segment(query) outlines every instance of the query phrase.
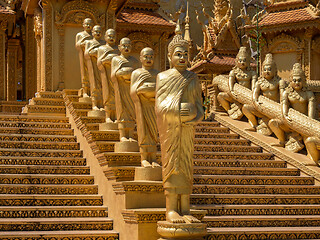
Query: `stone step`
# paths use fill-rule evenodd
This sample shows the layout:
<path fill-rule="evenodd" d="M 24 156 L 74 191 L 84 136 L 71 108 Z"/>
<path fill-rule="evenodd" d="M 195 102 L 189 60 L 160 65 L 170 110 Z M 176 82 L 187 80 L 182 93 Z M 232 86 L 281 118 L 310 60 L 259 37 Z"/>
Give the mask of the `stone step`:
<path fill-rule="evenodd" d="M 203 127 L 219 127 L 220 125 L 220 123 L 216 121 L 203 121 L 199 122 L 196 126 Z"/>
<path fill-rule="evenodd" d="M 235 216 L 258 215 L 281 215 L 279 216 L 288 215 L 320 215 L 320 205 L 313 204 L 315 205 L 217 205 L 208 205 L 204 206 L 202 205 L 192 206 L 192 209 L 199 209 L 208 211 L 206 216 L 232 216 L 237 215 Z"/>
<path fill-rule="evenodd" d="M 35 206 L 24 206 L 20 207 L 0 206 L 0 218 L 45 218 L 43 217 L 50 218 L 68 218 L 73 217 L 77 218 L 84 217 L 107 217 L 108 213 L 107 208 L 103 206 L 43 206 L 39 207 Z"/>
<path fill-rule="evenodd" d="M 41 149 L 10 149 L 0 148 L 0 156 L 22 157 L 69 157 L 73 157 L 77 158 L 83 156 L 81 150 L 61 150 Z"/>
<path fill-rule="evenodd" d="M 211 127 L 205 126 L 206 127 L 202 126 L 196 126 L 195 129 L 197 133 L 228 133 L 230 132 L 229 128 L 225 127 L 221 127 L 221 126 L 216 127 L 210 126 Z"/>
<path fill-rule="evenodd" d="M 52 106 L 50 105 L 55 106 L 65 106 L 64 102 L 62 98 L 51 98 L 35 97 L 37 98 L 32 98 L 29 102 L 30 105 L 47 105 Z"/>
<path fill-rule="evenodd" d="M 221 185 L 313 185 L 315 181 L 313 177 L 291 176 L 266 176 L 234 175 L 229 176 L 227 175 L 216 175 L 218 176 L 210 175 L 194 175 L 193 183 L 195 184 L 216 185 L 220 186 Z"/>
<path fill-rule="evenodd" d="M 87 218 L 4 218 L 0 219 L 0 234 L 2 230 L 3 231 L 61 231 L 84 230 L 113 230 L 113 221 L 109 218 L 105 217 L 93 218 Z"/>
<path fill-rule="evenodd" d="M 66 111 L 65 107 L 63 106 L 59 106 L 41 105 L 28 105 L 24 108 L 28 108 L 23 111 L 23 112 L 27 111 L 28 114 L 41 114 L 43 113 L 55 115 L 65 115 Z"/>
<path fill-rule="evenodd" d="M 0 187 L 0 193 L 3 194 L 9 194 L 7 195 L 16 194 L 48 194 L 57 195 L 76 194 L 98 194 L 98 186 L 96 185 L 86 185 L 82 184 L 78 185 L 74 184 L 70 185 L 64 184 L 65 185 L 58 184 L 60 185 L 40 184 L 1 184 Z"/>
<path fill-rule="evenodd" d="M 287 205 L 308 204 L 320 204 L 320 199 L 318 195 L 308 195 L 304 194 L 300 195 L 277 194 L 192 194 L 190 198 L 190 203 L 194 205 L 220 205 L 224 204 L 229 205 L 259 205 L 274 204 Z"/>
<path fill-rule="evenodd" d="M 287 165 L 285 161 L 279 160 L 272 160 L 274 159 L 266 160 L 258 160 L 238 159 L 194 159 L 194 166 L 209 167 L 240 167 L 253 168 L 257 167 L 261 168 L 265 167 L 266 168 L 285 168 Z"/>
<path fill-rule="evenodd" d="M 211 240 L 216 239 L 231 240 L 256 239 L 263 240 L 280 239 L 289 240 L 314 239 L 312 240 L 320 239 L 320 227 L 261 227 L 251 228 L 241 227 L 239 228 L 208 228 L 208 236 L 205 238 Z"/>
<path fill-rule="evenodd" d="M 196 167 L 198 166 L 194 167 L 194 174 L 209 175 L 251 175 L 255 176 L 256 175 L 269 176 L 273 175 L 274 176 L 299 176 L 301 172 L 297 169 L 290 168 L 261 168 L 257 167 L 253 168 L 237 167 Z"/>
<path fill-rule="evenodd" d="M 63 92 L 67 95 L 79 95 L 80 90 L 78 89 L 64 89 Z"/>
<path fill-rule="evenodd" d="M 139 152 L 129 153 L 118 153 L 110 152 L 107 152 L 103 153 L 106 158 L 106 162 L 104 162 L 100 161 L 100 165 L 103 166 L 115 167 L 118 166 L 141 166 L 141 157 Z"/>
<path fill-rule="evenodd" d="M 293 185 L 295 186 L 289 185 L 221 185 L 217 186 L 215 185 L 207 186 L 209 185 L 204 185 L 195 184 L 193 187 L 193 193 L 196 194 L 288 194 L 286 195 L 295 194 L 302 194 L 313 195 L 320 194 L 320 187 L 312 185 Z"/>
<path fill-rule="evenodd" d="M 93 131 L 99 131 L 99 124 L 101 123 L 87 123 L 86 126 L 88 130 Z"/>
<path fill-rule="evenodd" d="M 82 116 L 80 117 L 84 116 L 88 116 L 87 115 L 90 110 L 91 109 L 75 109 L 77 116 Z"/>
<path fill-rule="evenodd" d="M 81 120 L 84 124 L 89 123 L 101 123 L 105 122 L 105 118 L 101 117 L 93 117 L 83 116 L 79 116 Z"/>
<path fill-rule="evenodd" d="M 214 152 L 240 152 L 255 153 L 262 152 L 262 148 L 261 147 L 253 146 L 241 146 L 219 145 L 209 145 L 199 144 L 195 144 L 194 148 L 196 152 L 197 151 Z"/>
<path fill-rule="evenodd" d="M 76 158 L 77 157 L 45 157 L 45 158 L 40 156 L 37 157 L 33 156 L 28 157 L 10 156 L 0 156 L 0 164 L 3 165 L 35 165 L 40 166 L 44 165 L 57 166 L 86 166 L 86 161 L 84 158 L 80 157 Z"/>
<path fill-rule="evenodd" d="M 30 123 L 34 122 L 35 123 L 39 122 L 48 123 L 69 123 L 69 119 L 67 117 L 57 116 L 43 116 L 25 115 L 0 115 L 0 121 L 13 122 L 19 122 Z"/>
<path fill-rule="evenodd" d="M 76 175 L 89 175 L 90 173 L 90 168 L 87 166 L 60 166 L 40 165 L 42 166 L 36 165 L 0 165 L 0 174 L 55 174 Z"/>
<path fill-rule="evenodd" d="M 238 139 L 239 137 L 239 135 L 232 133 L 202 133 L 196 132 L 195 134 L 195 138 L 208 138 L 221 139 L 219 138 L 224 139 Z"/>
<path fill-rule="evenodd" d="M 74 231 L 25 231 L 5 232 L 1 232 L 2 237 L 8 240 L 31 240 L 29 239 L 36 240 L 54 240 L 58 239 L 69 240 L 88 240 L 88 235 L 90 240 L 104 240 L 102 239 L 111 240 L 115 240 L 119 239 L 119 234 L 112 230 L 90 230 L 92 231 L 84 230 L 76 230 Z"/>
<path fill-rule="evenodd" d="M 58 123 L 40 122 L 32 122 L 10 121 L 0 121 L 0 128 L 42 128 L 40 129 L 45 128 L 53 129 L 51 128 L 64 129 L 70 129 L 71 127 L 72 126 L 68 123 Z"/>
<path fill-rule="evenodd" d="M 100 141 L 96 142 L 96 143 L 98 147 L 100 152 L 114 152 L 114 146 L 116 142 L 117 141 Z"/>
<path fill-rule="evenodd" d="M 16 141 L 35 142 L 42 142 L 71 143 L 77 143 L 76 138 L 75 136 L 61 135 L 47 135 L 23 134 L 9 134 L 11 135 L 5 134 L 0 134 L 0 141 Z"/>
<path fill-rule="evenodd" d="M 49 91 L 45 92 L 46 91 L 42 92 L 38 92 L 36 97 L 45 98 L 62 98 L 62 96 L 61 92 L 53 92 Z"/>
<path fill-rule="evenodd" d="M 215 145 L 232 145 L 232 146 L 236 145 L 245 146 L 249 146 L 251 145 L 250 141 L 249 141 L 245 139 L 225 139 L 211 138 L 213 139 L 208 138 L 204 139 L 205 138 L 195 138 L 194 144 Z"/>
<path fill-rule="evenodd" d="M 283 215 L 281 216 L 205 216 L 202 221 L 206 223 L 208 227 L 212 228 L 229 227 L 252 227 L 250 228 L 257 227 L 297 227 L 301 226 L 301 227 L 305 226 L 312 227 L 310 226 L 320 227 L 320 215 L 307 215 L 290 216 Z"/>
<path fill-rule="evenodd" d="M 7 134 L 32 134 L 47 135 L 45 134 L 52 135 L 72 135 L 73 137 L 73 130 L 71 129 L 56 129 L 34 128 L 22 128 L 8 127 L 6 128 L 0 128 L 0 133 Z"/>
<path fill-rule="evenodd" d="M 236 160 L 240 159 L 245 160 L 270 160 L 274 159 L 274 155 L 269 153 L 264 153 L 244 152 L 209 152 L 197 151 L 195 152 L 194 153 L 194 158 L 197 159 L 229 159 Z"/>
<path fill-rule="evenodd" d="M 74 109 L 86 109 L 91 110 L 92 108 L 92 104 L 90 103 L 74 102 L 73 105 Z"/>
<path fill-rule="evenodd" d="M 12 206 L 10 207 L 17 206 L 65 206 L 63 207 L 70 206 L 102 206 L 103 202 L 102 197 L 96 194 L 92 195 L 93 194 L 77 194 L 59 195 L 49 194 L 51 195 L 45 194 L 33 194 L 31 195 L 26 193 L 24 194 L 4 194 L 0 193 L 0 206 Z"/>
<path fill-rule="evenodd" d="M 6 148 L 25 149 L 48 149 L 53 150 L 51 149 L 58 150 L 78 150 L 79 148 L 79 144 L 74 142 L 44 142 L 30 141 L 26 142 L 22 141 L 1 141 L 0 144 L 0 148 Z"/>
<path fill-rule="evenodd" d="M 109 180 L 116 180 L 117 182 L 122 181 L 132 181 L 134 180 L 135 170 L 135 166 L 117 166 L 115 167 L 104 167 L 104 171 L 105 175 L 108 179 Z"/>
<path fill-rule="evenodd" d="M 82 96 L 76 95 L 68 95 L 68 98 L 73 104 L 79 102 L 79 98 Z"/>
<path fill-rule="evenodd" d="M 33 184 L 54 185 L 73 185 L 71 184 L 80 185 L 87 185 L 94 184 L 94 177 L 89 175 L 61 175 L 57 174 L 53 175 L 34 174 L 36 175 L 30 174 L 0 174 L 0 184 L 6 184 L 4 185 L 13 184 Z"/>

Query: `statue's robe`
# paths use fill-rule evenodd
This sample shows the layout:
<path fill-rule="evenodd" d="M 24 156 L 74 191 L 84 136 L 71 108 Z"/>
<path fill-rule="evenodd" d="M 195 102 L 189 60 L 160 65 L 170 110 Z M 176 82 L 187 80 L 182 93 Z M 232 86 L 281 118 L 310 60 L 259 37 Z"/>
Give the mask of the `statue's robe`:
<path fill-rule="evenodd" d="M 131 122 L 135 121 L 135 113 L 134 104 L 130 95 L 130 80 L 126 80 L 118 79 L 116 75 L 117 71 L 124 67 L 131 67 L 135 70 L 138 66 L 138 61 L 134 57 L 130 56 L 126 59 L 120 55 L 112 58 L 111 69 L 111 79 L 114 85 L 115 93 L 116 113 L 118 122 Z"/>
<path fill-rule="evenodd" d="M 98 52 L 98 54 L 97 65 L 100 71 L 101 78 L 102 92 L 103 104 L 110 110 L 114 110 L 115 108 L 115 96 L 113 83 L 111 79 L 111 61 L 114 56 L 119 55 L 119 51 L 117 47 L 113 48 L 107 44 L 99 47 Z"/>
<path fill-rule="evenodd" d="M 86 31 L 81 31 L 83 32 L 79 32 L 76 36 L 76 46 L 79 52 L 80 69 L 81 79 L 82 88 L 85 89 L 85 88 L 89 88 L 89 80 L 87 64 L 85 60 L 84 59 L 85 41 L 88 40 L 92 40 L 93 38 L 91 34 L 90 34 Z M 87 94 L 89 93 L 88 91 Z"/>
<path fill-rule="evenodd" d="M 139 95 L 139 88 L 145 83 L 156 83 L 155 78 L 149 71 L 142 68 L 136 70 L 132 73 L 130 93 L 132 98 L 135 105 L 136 117 L 138 137 L 139 146 L 155 146 L 157 142 L 158 138 L 155 110 L 155 104 L 154 99 L 149 99 L 141 93 Z M 155 87 L 154 92 L 155 94 Z"/>
<path fill-rule="evenodd" d="M 201 88 L 196 74 L 187 70 L 182 74 L 175 69 L 170 69 L 158 74 L 156 86 L 156 101 L 155 106 L 161 146 L 162 162 L 163 184 L 165 191 L 177 194 L 191 194 L 193 182 L 193 162 L 194 140 L 194 125 L 188 125 L 181 123 L 180 114 L 181 103 L 185 102 L 194 104 L 197 110 L 197 118 L 202 120 L 203 110 L 201 96 Z"/>
<path fill-rule="evenodd" d="M 103 40 L 99 41 L 95 39 L 88 41 L 86 41 L 85 53 L 84 55 L 87 63 L 90 86 L 91 92 L 91 96 L 93 99 L 93 103 L 98 106 L 96 107 L 102 108 L 102 92 L 101 79 L 99 70 L 97 66 L 97 55 L 98 49 L 101 45 L 105 43 Z"/>

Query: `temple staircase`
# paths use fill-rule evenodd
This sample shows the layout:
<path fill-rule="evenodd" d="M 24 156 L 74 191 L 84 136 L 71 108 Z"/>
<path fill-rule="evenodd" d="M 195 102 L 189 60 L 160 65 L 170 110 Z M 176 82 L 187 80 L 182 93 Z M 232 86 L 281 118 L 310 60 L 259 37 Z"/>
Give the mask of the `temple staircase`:
<path fill-rule="evenodd" d="M 108 209 L 103 203 L 103 198 L 98 192 L 98 186 L 95 182 L 77 141 L 68 119 L 60 112 L 65 111 L 61 94 L 44 94 L 36 100 L 37 105 L 28 105 L 31 114 L 25 115 L 0 115 L 0 239 L 66 239 L 105 239 L 114 240 L 119 238 L 118 233 L 113 230 L 113 220 L 108 217 Z M 61 110 L 56 111 L 57 107 Z"/>
<path fill-rule="evenodd" d="M 314 167 L 307 175 L 304 167 L 291 162 L 277 154 L 269 147 L 267 152 L 264 144 L 255 145 L 253 139 L 236 128 L 232 128 L 217 116 L 215 121 L 209 122 L 201 122 L 196 128 L 194 163 L 194 188 L 191 200 L 193 214 L 208 225 L 208 239 L 320 239 L 320 189 L 317 175 L 318 167 Z M 108 211 L 111 217 L 121 214 L 123 218 L 115 220 L 116 230 L 120 232 L 120 239 L 131 239 L 125 237 L 124 231 L 130 231 L 134 237 L 133 225 L 152 223 L 155 227 L 157 221 L 164 219 L 163 198 L 163 191 L 161 183 L 134 183 L 134 168 L 140 165 L 140 158 L 139 153 L 130 153 L 118 154 L 113 152 L 115 143 L 119 138 L 118 131 L 99 132 L 99 125 L 105 119 L 94 117 L 86 117 L 87 113 L 91 108 L 91 104 L 80 103 L 77 91 L 64 90 L 63 94 L 52 98 L 52 102 L 33 101 L 34 105 L 39 106 L 41 102 L 48 106 L 53 105 L 54 98 L 58 98 L 65 103 L 67 116 L 80 145 L 84 155 L 96 158 L 96 162 L 89 163 L 90 168 L 97 179 L 102 177 L 95 174 L 100 172 L 108 183 L 101 189 L 111 198 L 105 199 L 109 207 Z M 140 233 L 137 239 L 154 239 Z M 143 200 L 154 195 L 154 202 Z M 41 113 L 50 112 L 49 108 L 43 107 Z M 69 148 L 69 140 L 60 145 Z M 77 158 L 84 160 L 80 152 Z M 112 207 L 110 203 L 117 201 Z M 114 210 L 121 205 L 121 209 Z M 99 181 L 99 194 L 101 188 Z M 203 209 L 207 212 L 205 217 Z M 54 148 L 54 143 L 49 146 Z"/>

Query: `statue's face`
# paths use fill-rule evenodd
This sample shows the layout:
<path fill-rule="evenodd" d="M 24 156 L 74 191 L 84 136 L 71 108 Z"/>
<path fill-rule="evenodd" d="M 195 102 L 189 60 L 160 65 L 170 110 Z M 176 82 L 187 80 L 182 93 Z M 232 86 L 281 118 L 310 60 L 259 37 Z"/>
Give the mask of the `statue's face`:
<path fill-rule="evenodd" d="M 175 48 L 171 58 L 171 63 L 173 67 L 182 68 L 187 68 L 188 60 L 188 50 L 186 48 L 179 46 Z"/>
<path fill-rule="evenodd" d="M 144 49 L 140 56 L 140 60 L 143 66 L 148 67 L 152 67 L 154 63 L 154 53 L 152 49 L 146 49 L 145 51 Z"/>
<path fill-rule="evenodd" d="M 114 30 L 108 30 L 105 35 L 105 39 L 107 42 L 107 43 L 112 45 L 115 44 L 116 40 L 116 34 Z"/>
<path fill-rule="evenodd" d="M 131 52 L 132 48 L 131 41 L 128 39 L 122 39 L 119 46 L 119 51 L 123 54 L 127 54 Z"/>
<path fill-rule="evenodd" d="M 265 66 L 264 64 L 263 70 L 263 74 L 264 78 L 266 78 L 268 80 L 274 79 L 273 78 L 275 75 L 275 68 L 271 65 L 273 64 L 266 64 Z"/>
<path fill-rule="evenodd" d="M 85 31 L 91 31 L 93 27 L 93 23 L 91 19 L 85 19 L 83 23 L 83 27 Z"/>
<path fill-rule="evenodd" d="M 296 90 L 301 90 L 303 86 L 303 80 L 301 76 L 299 75 L 294 75 L 292 76 L 291 87 Z"/>
<path fill-rule="evenodd" d="M 99 26 L 94 26 L 92 32 L 93 37 L 96 39 L 100 39 L 102 35 L 101 27 Z"/>
<path fill-rule="evenodd" d="M 248 67 L 247 61 L 247 57 L 243 56 L 241 56 L 238 58 L 237 65 L 240 69 L 244 69 Z"/>

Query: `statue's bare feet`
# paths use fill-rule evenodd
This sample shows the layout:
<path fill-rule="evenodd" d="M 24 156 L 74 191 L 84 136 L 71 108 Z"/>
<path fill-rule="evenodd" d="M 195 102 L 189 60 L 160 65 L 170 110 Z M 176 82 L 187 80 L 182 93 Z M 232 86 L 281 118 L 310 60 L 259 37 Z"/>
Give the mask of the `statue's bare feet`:
<path fill-rule="evenodd" d="M 123 142 L 128 141 L 130 140 L 125 137 L 121 137 L 120 141 Z"/>
<path fill-rule="evenodd" d="M 92 106 L 94 107 L 92 109 L 96 111 L 97 111 L 101 110 L 96 106 Z"/>
<path fill-rule="evenodd" d="M 153 168 L 158 167 L 162 167 L 156 162 L 152 162 L 152 166 Z"/>
<path fill-rule="evenodd" d="M 182 218 L 188 223 L 199 223 L 202 222 L 195 217 L 191 215 L 184 215 Z"/>
<path fill-rule="evenodd" d="M 167 213 L 167 221 L 171 222 L 172 223 L 185 223 L 185 221 L 182 216 L 181 216 L 175 211 L 171 211 Z"/>
<path fill-rule="evenodd" d="M 146 160 L 142 160 L 141 165 L 141 166 L 146 168 L 150 168 L 153 166 Z"/>
<path fill-rule="evenodd" d="M 113 123 L 113 122 L 110 118 L 106 118 L 106 122 L 109 123 Z"/>

